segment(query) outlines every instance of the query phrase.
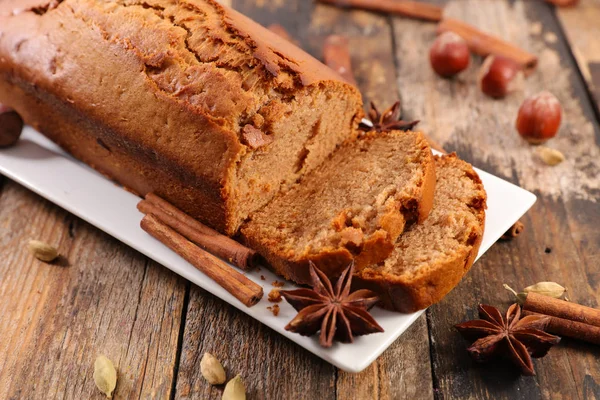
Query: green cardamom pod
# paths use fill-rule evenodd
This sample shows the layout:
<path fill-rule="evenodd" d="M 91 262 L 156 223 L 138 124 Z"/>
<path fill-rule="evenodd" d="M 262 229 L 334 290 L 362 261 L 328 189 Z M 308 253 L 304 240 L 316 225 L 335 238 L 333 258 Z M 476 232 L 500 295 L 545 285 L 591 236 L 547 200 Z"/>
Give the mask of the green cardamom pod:
<path fill-rule="evenodd" d="M 200 363 L 201 372 L 205 379 L 212 385 L 218 385 L 223 384 L 226 380 L 226 374 L 222 365 L 216 357 L 209 353 L 205 353 Z"/>
<path fill-rule="evenodd" d="M 28 247 L 31 253 L 38 259 L 45 262 L 51 262 L 55 260 L 59 255 L 57 249 L 51 246 L 46 243 L 36 240 L 32 240 L 28 243 Z"/>
<path fill-rule="evenodd" d="M 528 293 L 520 292 L 522 293 L 517 293 L 516 291 L 506 284 L 503 284 L 503 287 L 507 290 L 511 292 L 516 298 L 517 303 L 521 305 L 525 302 L 527 294 Z"/>
<path fill-rule="evenodd" d="M 237 376 L 230 380 L 225 387 L 224 392 L 223 390 L 222 400 L 246 400 L 245 386 L 239 374 Z"/>
<path fill-rule="evenodd" d="M 107 398 L 111 398 L 117 382 L 117 373 L 115 368 L 111 360 L 106 357 L 102 355 L 95 360 L 94 367 L 94 372 L 93 376 L 95 383 L 99 390 L 107 396 Z"/>
<path fill-rule="evenodd" d="M 522 305 L 526 300 L 528 293 L 534 293 L 551 297 L 559 299 L 565 294 L 567 290 L 562 286 L 554 282 L 540 282 L 533 285 L 526 287 L 523 291 L 518 293 L 506 284 L 502 284 L 504 288 L 514 294 L 518 303 Z"/>
<path fill-rule="evenodd" d="M 538 294 L 547 296 L 555 298 L 560 298 L 566 293 L 566 288 L 565 288 L 557 283 L 553 282 L 540 282 L 533 285 L 526 287 L 522 292 L 528 293 L 532 292 Z"/>

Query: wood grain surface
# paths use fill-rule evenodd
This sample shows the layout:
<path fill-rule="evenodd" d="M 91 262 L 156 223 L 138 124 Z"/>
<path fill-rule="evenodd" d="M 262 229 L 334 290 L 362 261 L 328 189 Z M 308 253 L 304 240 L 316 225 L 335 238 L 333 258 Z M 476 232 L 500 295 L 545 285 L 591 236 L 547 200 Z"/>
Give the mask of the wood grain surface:
<path fill-rule="evenodd" d="M 556 13 L 560 22 L 569 41 L 571 50 L 578 64 L 580 72 L 587 83 L 589 92 L 596 107 L 597 112 L 600 117 L 600 14 L 600 0 L 581 0 L 580 4 L 576 7 L 558 8 Z M 554 36 L 547 36 L 552 40 Z"/>
<path fill-rule="evenodd" d="M 445 13 L 517 44 L 541 57 L 537 71 L 527 79 L 524 89 L 501 101 L 488 99 L 480 93 L 475 82 L 482 60 L 474 56 L 469 70 L 453 80 L 439 79 L 430 69 L 427 54 L 435 35 L 435 24 L 361 11 L 343 10 L 306 0 L 227 0 L 230 5 L 266 26 L 278 22 L 305 49 L 320 59 L 324 37 L 332 33 L 348 36 L 354 71 L 366 104 L 372 100 L 382 108 L 401 98 L 405 119 L 421 119 L 419 127 L 449 150 L 484 169 L 536 193 L 539 200 L 523 220 L 527 228 L 516 241 L 496 243 L 451 294 L 422 317 L 374 363 L 360 374 L 347 374 L 317 358 L 251 318 L 9 180 L 0 175 L 0 399 L 102 399 L 92 380 L 93 360 L 101 353 L 113 360 L 119 371 L 116 399 L 221 399 L 223 387 L 210 387 L 200 374 L 200 360 L 206 351 L 223 361 L 229 379 L 239 373 L 247 384 L 248 399 L 600 399 L 600 348 L 565 339 L 544 358 L 535 362 L 537 377 L 520 377 L 510 364 L 477 365 L 471 361 L 453 324 L 475 317 L 477 304 L 481 302 L 507 308 L 512 298 L 502 287 L 503 282 L 517 289 L 547 279 L 567 286 L 571 300 L 594 307 L 600 306 L 600 133 L 598 99 L 600 1 L 582 0 L 580 7 L 558 10 L 543 1 L 475 0 L 430 1 L 446 7 Z M 566 161 L 555 167 L 546 166 L 536 156 L 535 149 L 520 139 L 513 128 L 517 109 L 525 96 L 548 89 L 558 96 L 564 108 L 564 121 L 558 136 L 546 145 L 564 152 Z M 29 238 L 42 240 L 58 247 L 63 256 L 57 263 L 47 264 L 34 259 L 25 248 Z"/>
<path fill-rule="evenodd" d="M 0 254 L 0 302 L 3 306 L 0 321 L 0 399 L 102 398 L 92 382 L 93 363 L 97 355 L 104 354 L 114 362 L 119 372 L 119 382 L 115 395 L 119 398 L 167 398 L 171 393 L 176 365 L 177 347 L 186 284 L 184 280 L 82 221 L 4 178 L 0 196 Z M 62 257 L 50 264 L 38 261 L 27 251 L 27 242 L 32 239 L 42 240 L 58 248 Z"/>

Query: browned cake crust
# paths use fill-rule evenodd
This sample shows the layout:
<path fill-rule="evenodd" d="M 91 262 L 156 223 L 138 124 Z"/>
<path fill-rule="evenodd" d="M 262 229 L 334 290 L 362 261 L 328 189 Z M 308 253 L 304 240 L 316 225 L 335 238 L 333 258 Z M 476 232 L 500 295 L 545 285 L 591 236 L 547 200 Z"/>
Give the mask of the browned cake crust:
<path fill-rule="evenodd" d="M 242 226 L 241 233 L 248 246 L 260 253 L 269 263 L 275 272 L 298 283 L 309 283 L 309 261 L 315 262 L 318 267 L 329 276 L 337 276 L 354 260 L 357 271 L 365 266 L 385 260 L 394 249 L 394 244 L 407 225 L 426 220 L 432 206 L 436 180 L 434 158 L 425 137 L 421 133 L 397 131 L 371 134 L 343 145 L 324 163 L 306 176 L 288 191 L 277 196 L 269 205 L 252 215 L 250 220 Z"/>
<path fill-rule="evenodd" d="M 353 284 L 354 288 L 368 288 L 381 295 L 382 305 L 386 308 L 408 313 L 423 309 L 439 301 L 455 287 L 471 267 L 478 252 L 484 232 L 486 201 L 487 197 L 480 179 L 470 164 L 460 160 L 455 154 L 437 157 L 436 175 L 438 180 L 433 208 L 429 218 L 422 224 L 413 226 L 399 237 L 394 252 L 384 263 L 369 266 L 355 273 Z"/>
<path fill-rule="evenodd" d="M 129 0 L 111 1 L 89 0 L 5 0 L 0 3 L 0 102 L 17 110 L 25 120 L 77 157 L 138 194 L 154 191 L 198 219 L 227 234 L 233 234 L 250 213 L 268 203 L 275 194 L 296 182 L 302 175 L 318 166 L 338 145 L 355 134 L 355 127 L 362 115 L 361 94 L 335 73 L 293 45 L 236 12 L 219 5 L 215 0 Z M 263 138 L 262 142 L 249 137 L 248 132 Z"/>

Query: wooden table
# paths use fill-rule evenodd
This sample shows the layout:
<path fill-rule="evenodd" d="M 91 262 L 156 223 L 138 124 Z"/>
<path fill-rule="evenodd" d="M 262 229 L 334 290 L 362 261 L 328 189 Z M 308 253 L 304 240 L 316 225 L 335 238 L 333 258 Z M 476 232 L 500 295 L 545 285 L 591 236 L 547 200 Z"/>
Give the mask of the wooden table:
<path fill-rule="evenodd" d="M 542 1 L 456 0 L 447 3 L 446 13 L 470 22 L 540 55 L 539 70 L 527 80 L 525 91 L 498 102 L 482 96 L 475 83 L 480 59 L 474 59 L 472 68 L 458 80 L 438 79 L 430 68 L 426 56 L 436 28 L 434 24 L 358 11 L 341 10 L 304 0 L 233 0 L 233 7 L 265 24 L 280 23 L 307 50 L 319 58 L 324 37 L 334 32 L 349 36 L 356 77 L 365 98 L 386 106 L 401 97 L 406 119 L 420 118 L 420 127 L 447 148 L 484 169 L 535 192 L 540 199 L 523 220 L 527 229 L 517 240 L 496 244 L 447 298 L 431 308 L 370 367 L 358 375 L 342 372 L 124 245 L 4 177 L 0 177 L 0 399 L 102 398 L 92 382 L 93 361 L 98 354 L 105 354 L 117 364 L 120 376 L 115 398 L 220 399 L 222 389 L 209 386 L 199 372 L 200 359 L 207 350 L 222 360 L 231 377 L 240 372 L 248 386 L 249 398 L 290 399 L 389 399 L 467 398 L 520 399 L 551 398 L 578 399 L 600 398 L 600 348 L 565 339 L 543 359 L 535 362 L 537 377 L 520 377 L 509 364 L 476 365 L 468 358 L 464 343 L 452 325 L 474 317 L 480 301 L 506 308 L 511 300 L 502 283 L 518 288 L 546 279 L 568 286 L 570 300 L 598 308 L 600 297 L 600 131 L 600 0 L 582 0 L 579 8 L 558 10 Z M 546 89 L 558 96 L 566 112 L 560 134 L 548 144 L 562 151 L 568 159 L 557 167 L 547 167 L 534 156 L 533 149 L 519 139 L 513 127 L 517 110 L 524 96 Z M 32 237 L 57 245 L 65 258 L 52 266 L 33 259 L 25 247 Z"/>

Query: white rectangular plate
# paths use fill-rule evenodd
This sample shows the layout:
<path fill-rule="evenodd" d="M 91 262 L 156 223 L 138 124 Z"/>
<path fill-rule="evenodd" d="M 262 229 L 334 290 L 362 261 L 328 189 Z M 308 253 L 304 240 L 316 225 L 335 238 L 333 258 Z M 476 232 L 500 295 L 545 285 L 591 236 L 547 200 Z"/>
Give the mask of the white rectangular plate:
<path fill-rule="evenodd" d="M 266 307 L 271 305 L 265 298 L 253 308 L 247 308 L 227 292 L 176 254 L 144 232 L 139 225 L 143 215 L 137 211 L 138 197 L 128 192 L 65 153 L 56 145 L 30 127 L 26 127 L 19 143 L 11 148 L 0 150 L 0 172 L 135 249 L 244 312 L 318 356 L 345 371 L 358 372 L 366 368 L 406 330 L 423 312 L 402 314 L 375 308 L 372 313 L 385 332 L 356 338 L 354 344 L 335 344 L 330 350 L 320 347 L 316 338 L 308 338 L 285 331 L 284 327 L 297 312 L 285 302 L 280 303 L 281 312 L 276 318 Z M 488 205 L 485 233 L 478 258 L 533 205 L 536 199 L 533 194 L 494 176 L 478 170 L 488 195 Z M 266 294 L 271 290 L 273 281 L 279 278 L 264 269 L 259 272 L 252 272 L 246 275 L 263 287 Z M 286 288 L 294 287 L 292 283 L 287 283 Z M 260 278 L 261 274 L 267 278 L 263 282 Z"/>

